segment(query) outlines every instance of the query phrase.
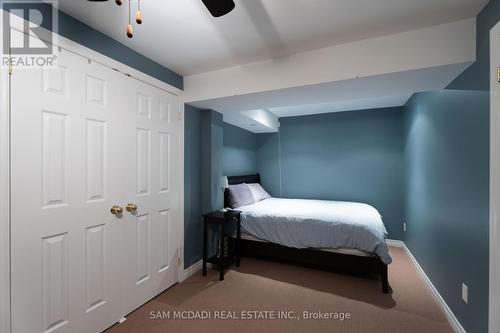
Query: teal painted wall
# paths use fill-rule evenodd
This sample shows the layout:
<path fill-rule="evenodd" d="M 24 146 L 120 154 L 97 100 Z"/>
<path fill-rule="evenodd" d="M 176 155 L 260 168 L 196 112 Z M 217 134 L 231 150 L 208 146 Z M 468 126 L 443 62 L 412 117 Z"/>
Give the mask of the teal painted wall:
<path fill-rule="evenodd" d="M 184 178 L 185 191 L 184 196 L 184 217 L 185 223 L 184 228 L 185 234 L 184 238 L 185 246 L 184 251 L 185 269 L 199 261 L 202 256 L 202 214 L 216 210 L 221 209 L 223 205 L 223 194 L 221 186 L 222 174 L 223 136 L 223 129 L 222 114 L 209 110 L 201 110 L 185 104 L 185 144 L 184 151 L 185 155 Z M 209 249 L 210 253 L 214 253 L 217 240 L 214 232 L 210 229 L 209 240 L 212 245 Z"/>
<path fill-rule="evenodd" d="M 489 209 L 489 93 L 481 91 L 458 91 L 444 90 L 415 95 L 408 104 L 405 112 L 407 137 L 405 149 L 406 163 L 406 210 L 407 232 L 405 236 L 405 243 L 467 332 L 487 332 L 488 321 Z M 469 304 L 464 303 L 461 298 L 461 283 L 466 283 L 469 289 Z"/>
<path fill-rule="evenodd" d="M 405 152 L 406 160 L 406 217 L 408 224 L 408 231 L 405 236 L 405 242 L 467 332 L 487 332 L 488 324 L 489 234 L 489 49 L 489 31 L 500 19 L 500 0 L 491 0 L 477 18 L 477 61 L 456 79 L 443 91 L 416 94 L 407 104 L 405 113 L 407 133 Z M 461 300 L 461 282 L 469 286 L 469 305 Z"/>
<path fill-rule="evenodd" d="M 273 197 L 282 197 L 280 182 L 279 134 L 273 133 L 267 133 L 265 134 L 258 134 L 257 139 L 257 161 L 258 171 L 261 177 L 261 183 L 264 189 Z"/>
<path fill-rule="evenodd" d="M 404 165 L 403 152 L 404 132 L 402 107 L 381 109 L 331 113 L 318 115 L 280 118 L 280 134 L 271 134 L 259 135 L 258 146 L 258 167 L 262 177 L 263 186 L 273 195 L 291 198 L 304 198 L 362 202 L 370 204 L 377 208 L 383 217 L 391 239 L 402 239 L 402 224 L 404 220 Z M 280 158 L 281 160 L 281 188 L 280 183 Z"/>
<path fill-rule="evenodd" d="M 189 267 L 197 262 L 201 259 L 202 247 L 202 227 L 201 223 L 202 207 L 202 185 L 201 162 L 201 110 L 188 105 L 185 105 L 185 139 L 184 154 L 185 156 L 184 175 L 184 262 L 185 268 Z"/>
<path fill-rule="evenodd" d="M 253 174 L 257 172 L 257 134 L 248 131 L 224 122 L 223 127 L 223 174 L 226 176 Z"/>
<path fill-rule="evenodd" d="M 202 212 L 203 214 L 217 210 L 223 209 L 223 190 L 222 186 L 223 168 L 223 118 L 222 114 L 212 110 L 203 110 L 201 113 L 201 164 L 202 176 L 201 181 L 202 203 Z M 218 241 L 217 232 L 217 226 L 214 225 L 209 231 L 208 238 L 209 243 L 208 250 L 209 257 L 216 253 Z M 200 232 L 202 231 L 200 224 Z"/>
<path fill-rule="evenodd" d="M 201 138 L 202 142 L 201 147 L 202 184 L 202 212 L 206 213 L 223 208 L 223 193 L 222 188 L 223 166 L 223 119 L 221 114 L 212 110 L 203 110 L 201 114 Z"/>

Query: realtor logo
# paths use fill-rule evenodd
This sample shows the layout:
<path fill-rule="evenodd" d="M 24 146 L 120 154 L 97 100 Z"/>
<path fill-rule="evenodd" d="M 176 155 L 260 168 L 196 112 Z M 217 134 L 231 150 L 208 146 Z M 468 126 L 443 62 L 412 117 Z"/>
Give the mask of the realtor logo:
<path fill-rule="evenodd" d="M 2 40 L 3 54 L 2 65 L 10 67 L 23 67 L 27 68 L 40 67 L 53 67 L 57 58 L 54 52 L 54 46 L 57 30 L 57 4 L 53 1 L 49 1 L 33 0 L 29 1 L 11 0 L 0 0 L 2 9 Z"/>

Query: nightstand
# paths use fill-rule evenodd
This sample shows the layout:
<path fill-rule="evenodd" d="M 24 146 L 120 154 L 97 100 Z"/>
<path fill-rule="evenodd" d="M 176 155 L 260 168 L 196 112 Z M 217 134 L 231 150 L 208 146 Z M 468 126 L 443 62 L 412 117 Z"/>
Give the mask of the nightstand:
<path fill-rule="evenodd" d="M 240 215 L 240 211 L 231 210 L 224 212 L 220 211 L 216 211 L 203 215 L 203 264 L 202 273 L 205 277 L 207 273 L 207 262 L 215 264 L 219 266 L 220 274 L 220 281 L 224 280 L 224 268 L 231 265 L 235 255 L 236 257 L 236 267 L 239 267 L 240 263 L 241 234 Z M 208 254 L 208 230 L 210 224 L 218 225 L 219 240 L 218 253 L 210 258 L 207 258 Z M 224 238 L 226 231 L 232 222 L 236 224 L 236 230 L 235 251 L 226 257 L 225 256 L 225 245 Z"/>

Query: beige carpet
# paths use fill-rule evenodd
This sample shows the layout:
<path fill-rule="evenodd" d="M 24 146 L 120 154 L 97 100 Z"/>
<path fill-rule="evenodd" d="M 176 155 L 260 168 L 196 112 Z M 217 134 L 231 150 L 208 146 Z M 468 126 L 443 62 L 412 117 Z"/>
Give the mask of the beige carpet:
<path fill-rule="evenodd" d="M 128 316 L 128 320 L 122 324 L 117 324 L 108 330 L 109 333 L 128 332 L 238 332 L 385 332 L 452 332 L 452 328 L 416 271 L 402 248 L 389 248 L 394 261 L 389 268 L 389 280 L 393 290 L 391 295 L 382 294 L 379 281 L 371 280 L 272 262 L 243 258 L 240 268 L 228 270 L 224 281 L 219 281 L 217 272 L 210 270 L 207 277 L 202 277 L 200 272 L 163 293 Z M 242 315 L 266 315 L 253 310 L 269 310 L 267 316 L 278 316 L 277 311 L 293 311 L 292 319 L 241 319 Z M 331 313 L 334 318 L 336 313 L 350 313 L 350 319 L 306 319 L 302 311 Z M 174 311 L 194 311 L 189 314 L 210 315 L 212 319 L 173 319 Z M 225 310 L 227 315 L 236 314 L 240 319 L 213 319 L 217 310 L 220 318 Z M 163 316 L 163 319 L 150 319 L 151 310 L 156 317 Z M 170 319 L 166 318 L 169 313 Z"/>

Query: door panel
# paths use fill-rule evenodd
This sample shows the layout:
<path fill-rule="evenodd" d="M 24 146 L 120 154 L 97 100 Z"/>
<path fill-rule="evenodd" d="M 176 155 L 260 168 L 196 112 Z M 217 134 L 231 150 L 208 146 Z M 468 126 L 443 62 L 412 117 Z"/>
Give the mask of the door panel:
<path fill-rule="evenodd" d="M 68 233 L 47 237 L 42 240 L 42 295 L 43 301 L 42 308 L 43 328 L 52 331 L 67 324 L 69 320 L 69 312 L 68 314 L 69 302 L 68 284 L 69 278 L 68 241 Z"/>
<path fill-rule="evenodd" d="M 70 301 L 79 298 L 79 288 L 82 282 L 77 270 L 73 269 L 73 262 L 82 260 L 77 250 L 80 241 L 77 236 L 79 225 L 74 218 L 80 214 L 76 204 L 80 185 L 70 176 L 75 168 L 70 162 L 79 158 L 75 151 L 82 148 L 82 140 L 76 135 L 79 122 L 70 105 L 69 91 L 83 86 L 76 73 L 67 71 L 68 67 L 77 67 L 81 65 L 79 59 L 61 56 L 61 69 L 56 71 L 28 70 L 16 71 L 12 77 L 12 150 L 12 277 L 12 331 L 17 332 L 71 332 L 78 324 L 74 314 L 78 312 L 78 303 Z"/>
<path fill-rule="evenodd" d="M 129 301 L 131 311 L 176 282 L 178 278 L 178 223 L 179 187 L 177 177 L 171 177 L 178 174 L 179 153 L 178 148 L 179 122 L 171 116 L 177 112 L 176 97 L 136 80 L 135 85 L 130 87 L 126 95 L 131 96 L 128 102 L 135 108 L 129 123 L 130 131 L 136 132 L 136 137 L 128 142 L 130 160 L 134 160 L 136 169 L 130 171 L 129 178 L 136 180 L 129 183 L 130 200 L 138 206 L 137 212 L 127 222 L 127 242 L 132 245 L 128 248 L 127 256 L 134 259 L 134 264 L 124 276 L 127 286 Z"/>

